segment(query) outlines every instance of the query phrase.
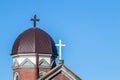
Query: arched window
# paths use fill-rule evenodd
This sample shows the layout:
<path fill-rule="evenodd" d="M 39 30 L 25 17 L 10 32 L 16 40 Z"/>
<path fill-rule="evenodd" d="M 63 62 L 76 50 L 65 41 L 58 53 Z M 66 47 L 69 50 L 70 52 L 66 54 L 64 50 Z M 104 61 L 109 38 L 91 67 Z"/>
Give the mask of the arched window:
<path fill-rule="evenodd" d="M 16 77 L 16 80 L 20 80 L 18 78 L 18 74 Z"/>
<path fill-rule="evenodd" d="M 14 80 L 19 80 L 19 74 L 16 72 L 14 75 Z"/>

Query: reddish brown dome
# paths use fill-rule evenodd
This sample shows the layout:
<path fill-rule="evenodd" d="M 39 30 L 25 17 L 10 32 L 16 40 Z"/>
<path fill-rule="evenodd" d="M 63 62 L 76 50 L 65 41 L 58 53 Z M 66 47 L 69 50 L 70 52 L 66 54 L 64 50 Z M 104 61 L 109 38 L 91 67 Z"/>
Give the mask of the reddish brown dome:
<path fill-rule="evenodd" d="M 44 31 L 38 28 L 31 28 L 25 31 L 21 34 L 20 34 L 14 43 L 12 50 L 12 54 L 11 55 L 19 54 L 28 53 L 28 54 L 31 53 L 47 54 L 54 54 L 52 53 L 56 54 L 57 53 L 56 48 L 54 42 L 50 36 Z"/>

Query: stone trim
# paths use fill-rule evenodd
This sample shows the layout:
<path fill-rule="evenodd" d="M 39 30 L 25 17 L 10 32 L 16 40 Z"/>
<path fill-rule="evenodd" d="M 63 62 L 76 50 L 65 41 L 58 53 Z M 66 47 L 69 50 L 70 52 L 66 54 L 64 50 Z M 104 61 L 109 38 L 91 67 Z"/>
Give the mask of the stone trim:
<path fill-rule="evenodd" d="M 19 64 L 17 60 L 15 58 L 15 60 L 12 66 L 12 69 L 16 69 L 19 68 Z"/>
<path fill-rule="evenodd" d="M 19 53 L 15 55 L 12 55 L 13 58 L 19 56 L 35 56 L 37 54 L 35 53 L 28 53 L 30 54 L 26 53 L 20 53 L 19 55 Z M 52 54 L 46 54 L 38 53 L 39 56 L 52 56 Z"/>
<path fill-rule="evenodd" d="M 27 58 L 20 64 L 19 68 L 34 68 L 35 66 L 34 62 L 33 64 L 32 61 Z"/>
<path fill-rule="evenodd" d="M 41 59 L 39 62 L 39 68 L 51 68 L 50 64 L 44 59 Z M 42 64 L 43 64 L 43 65 L 42 66 Z"/>

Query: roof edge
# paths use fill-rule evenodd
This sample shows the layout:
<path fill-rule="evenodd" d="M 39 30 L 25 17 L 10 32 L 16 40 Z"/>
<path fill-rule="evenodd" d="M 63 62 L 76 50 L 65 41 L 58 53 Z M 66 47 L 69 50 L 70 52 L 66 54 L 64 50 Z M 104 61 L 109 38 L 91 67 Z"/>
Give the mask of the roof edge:
<path fill-rule="evenodd" d="M 65 65 L 61 64 L 57 66 L 48 72 L 46 72 L 48 73 L 37 80 L 45 80 L 45 78 L 46 78 L 51 75 L 51 74 L 55 72 L 61 68 L 63 67 L 66 71 L 70 73 L 75 79 L 76 77 L 76 80 L 83 80 L 76 75 L 69 69 L 65 66 Z"/>

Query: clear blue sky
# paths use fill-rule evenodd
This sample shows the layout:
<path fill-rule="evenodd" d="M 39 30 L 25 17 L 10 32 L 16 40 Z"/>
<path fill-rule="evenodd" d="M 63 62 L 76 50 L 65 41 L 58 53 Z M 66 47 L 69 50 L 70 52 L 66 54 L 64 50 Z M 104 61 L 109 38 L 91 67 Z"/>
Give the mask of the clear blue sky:
<path fill-rule="evenodd" d="M 120 80 L 120 1 L 118 0 L 0 0 L 0 76 L 0 80 L 12 80 L 13 75 L 12 74 L 12 68 L 11 70 L 12 63 L 12 59 L 10 55 L 12 47 L 13 44 L 18 35 L 25 30 L 32 27 L 33 23 L 28 20 L 35 14 L 37 14 L 37 16 L 42 20 L 36 25 L 40 28 L 44 30 L 50 34 L 57 44 L 59 39 L 62 39 L 63 43 L 65 43 L 67 46 L 63 48 L 63 58 L 65 61 L 65 65 L 80 77 L 84 80 Z"/>

